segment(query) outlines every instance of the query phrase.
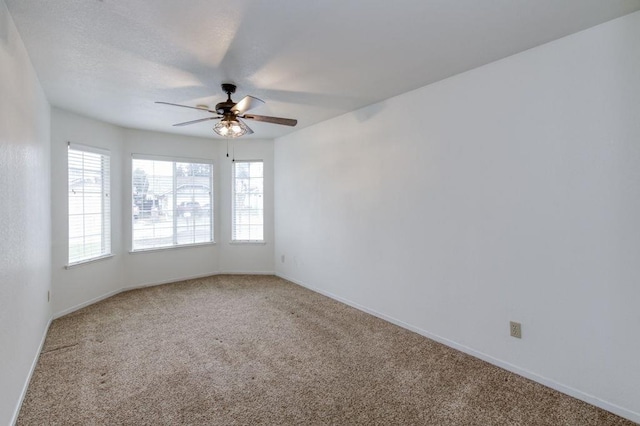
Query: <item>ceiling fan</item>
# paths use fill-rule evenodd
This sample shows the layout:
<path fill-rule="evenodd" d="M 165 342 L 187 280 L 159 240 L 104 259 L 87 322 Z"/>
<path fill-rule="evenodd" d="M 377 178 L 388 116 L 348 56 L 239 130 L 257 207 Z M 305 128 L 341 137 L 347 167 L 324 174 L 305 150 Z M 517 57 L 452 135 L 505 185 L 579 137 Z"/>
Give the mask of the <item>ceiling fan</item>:
<path fill-rule="evenodd" d="M 231 98 L 231 94 L 235 93 L 237 87 L 233 84 L 223 83 L 221 87 L 228 97 L 226 101 L 218 103 L 213 111 L 206 106 L 200 105 L 194 107 L 166 102 L 155 102 L 158 104 L 168 105 L 200 110 L 215 114 L 216 116 L 208 117 L 191 121 L 174 124 L 173 126 L 184 126 L 211 120 L 221 119 L 215 125 L 213 129 L 218 135 L 228 138 L 236 138 L 248 134 L 255 133 L 244 123 L 243 119 L 289 126 L 294 126 L 298 123 L 296 119 L 283 118 L 250 114 L 246 114 L 246 112 L 265 103 L 263 101 L 253 96 L 246 96 L 235 104 Z"/>

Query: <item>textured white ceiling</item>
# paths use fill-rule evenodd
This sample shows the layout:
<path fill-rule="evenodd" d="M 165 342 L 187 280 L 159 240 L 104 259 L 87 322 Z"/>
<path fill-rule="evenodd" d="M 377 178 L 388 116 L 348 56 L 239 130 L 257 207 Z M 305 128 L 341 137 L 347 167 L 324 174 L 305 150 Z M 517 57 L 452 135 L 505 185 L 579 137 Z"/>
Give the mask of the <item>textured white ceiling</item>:
<path fill-rule="evenodd" d="M 53 105 L 125 127 L 213 137 L 212 121 L 175 129 L 171 124 L 206 117 L 201 111 L 158 105 L 153 101 L 212 106 L 226 98 L 219 86 L 223 81 L 238 84 L 235 102 L 248 93 L 267 102 L 251 113 L 296 118 L 301 128 L 428 84 L 640 9 L 640 0 L 319 0 L 315 1 L 291 0 L 5 0 L 29 53 L 48 98 Z M 249 121 L 257 138 L 273 138 L 292 132 L 293 128 Z"/>

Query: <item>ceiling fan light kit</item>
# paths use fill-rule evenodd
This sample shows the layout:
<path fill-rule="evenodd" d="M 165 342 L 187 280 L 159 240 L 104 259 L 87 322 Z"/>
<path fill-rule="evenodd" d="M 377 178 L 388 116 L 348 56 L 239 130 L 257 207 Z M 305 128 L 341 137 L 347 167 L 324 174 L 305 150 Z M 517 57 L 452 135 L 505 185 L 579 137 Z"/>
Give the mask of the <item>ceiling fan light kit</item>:
<path fill-rule="evenodd" d="M 181 123 L 174 124 L 174 126 L 183 126 L 217 119 L 221 119 L 213 128 L 214 132 L 219 135 L 226 138 L 237 138 L 247 134 L 251 134 L 254 132 L 240 119 L 246 119 L 263 122 L 289 126 L 295 126 L 298 120 L 285 118 L 255 115 L 246 115 L 245 112 L 263 104 L 265 102 L 252 96 L 246 96 L 236 104 L 231 98 L 231 94 L 236 92 L 236 86 L 229 83 L 223 83 L 221 86 L 223 91 L 227 94 L 227 100 L 216 105 L 215 110 L 211 110 L 207 106 L 199 105 L 195 107 L 165 102 L 157 102 L 155 103 L 194 109 L 209 112 L 218 116 L 204 118 Z"/>
<path fill-rule="evenodd" d="M 232 119 L 233 118 L 227 119 L 225 118 L 216 123 L 213 129 L 218 135 L 229 138 L 237 138 L 242 136 L 248 133 L 248 126 L 238 120 Z"/>

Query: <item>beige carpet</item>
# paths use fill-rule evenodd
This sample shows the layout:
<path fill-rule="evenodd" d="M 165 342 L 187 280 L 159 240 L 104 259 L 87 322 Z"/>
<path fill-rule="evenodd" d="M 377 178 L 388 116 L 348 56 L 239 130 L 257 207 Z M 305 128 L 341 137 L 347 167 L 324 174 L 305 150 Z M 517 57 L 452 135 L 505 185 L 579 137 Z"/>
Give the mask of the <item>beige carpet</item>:
<path fill-rule="evenodd" d="M 631 425 L 623 419 L 315 293 L 275 277 L 237 276 L 217 276 L 123 293 L 54 321 L 51 327 L 18 420 L 18 425 L 96 425 L 101 424 L 154 425 L 162 424 L 255 425 L 322 424 L 441 425 Z"/>

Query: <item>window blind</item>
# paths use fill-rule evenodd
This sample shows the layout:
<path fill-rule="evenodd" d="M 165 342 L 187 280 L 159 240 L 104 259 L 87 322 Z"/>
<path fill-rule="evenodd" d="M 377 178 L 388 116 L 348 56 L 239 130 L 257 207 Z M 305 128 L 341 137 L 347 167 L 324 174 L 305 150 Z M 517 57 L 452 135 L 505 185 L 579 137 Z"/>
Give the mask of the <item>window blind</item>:
<path fill-rule="evenodd" d="M 109 152 L 97 148 L 73 144 L 69 144 L 68 151 L 68 217 L 69 221 L 68 238 L 68 260 L 69 264 L 79 263 L 111 254 L 110 197 L 110 159 Z"/>
<path fill-rule="evenodd" d="M 234 161 L 233 168 L 232 225 L 232 241 L 239 242 L 251 242 L 264 241 L 264 167 L 262 161 Z"/>

